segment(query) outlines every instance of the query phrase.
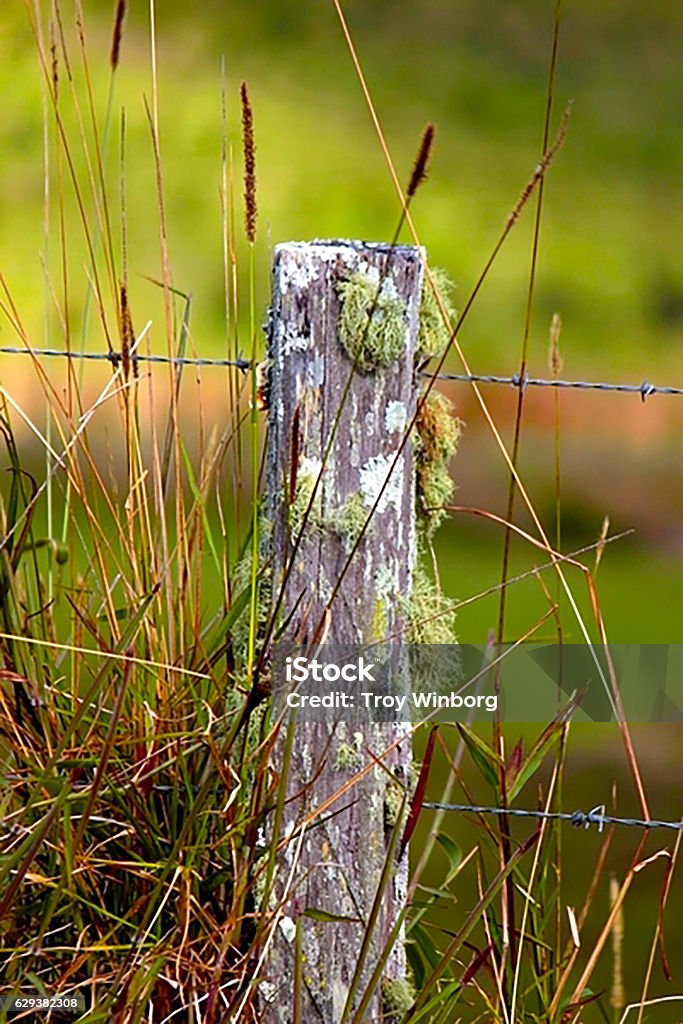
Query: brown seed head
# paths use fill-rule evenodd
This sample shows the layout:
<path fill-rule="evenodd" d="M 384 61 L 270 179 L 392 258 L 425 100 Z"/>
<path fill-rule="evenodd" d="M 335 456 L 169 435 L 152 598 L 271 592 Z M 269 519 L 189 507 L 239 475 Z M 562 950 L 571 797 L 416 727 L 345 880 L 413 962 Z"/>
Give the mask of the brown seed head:
<path fill-rule="evenodd" d="M 255 242 L 257 211 L 256 197 L 255 152 L 253 126 L 253 114 L 248 94 L 246 82 L 242 81 L 241 86 L 242 120 L 243 136 L 244 166 L 245 229 L 247 238 L 250 243 Z"/>
<path fill-rule="evenodd" d="M 55 22 L 51 18 L 50 27 L 50 42 L 51 64 L 51 72 L 53 96 L 56 105 L 59 93 L 59 67 L 56 30 Z"/>
<path fill-rule="evenodd" d="M 411 198 L 415 193 L 420 184 L 426 179 L 427 175 L 426 171 L 427 165 L 434 139 L 435 133 L 435 124 L 429 123 L 424 130 L 420 145 L 413 168 L 407 191 L 407 197 Z"/>
<path fill-rule="evenodd" d="M 128 381 L 132 364 L 134 376 L 138 375 L 137 360 L 134 356 L 131 361 L 131 351 L 134 345 L 135 337 L 131 314 L 128 299 L 126 284 L 120 283 L 120 329 L 121 351 L 121 361 L 124 379 Z"/>
<path fill-rule="evenodd" d="M 110 54 L 110 65 L 113 71 L 115 71 L 119 63 L 121 45 L 123 34 L 123 29 L 127 6 L 127 0 L 117 0 L 115 15 L 111 49 Z"/>

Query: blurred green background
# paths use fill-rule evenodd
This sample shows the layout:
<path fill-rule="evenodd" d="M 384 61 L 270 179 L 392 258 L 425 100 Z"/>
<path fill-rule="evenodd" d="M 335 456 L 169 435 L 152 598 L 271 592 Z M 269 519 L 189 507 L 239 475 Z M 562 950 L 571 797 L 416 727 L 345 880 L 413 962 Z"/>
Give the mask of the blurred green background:
<path fill-rule="evenodd" d="M 222 355 L 226 352 L 221 225 L 221 66 L 226 80 L 228 134 L 236 169 L 237 233 L 241 238 L 239 82 L 247 79 L 255 113 L 259 207 L 256 277 L 258 310 L 268 306 L 270 251 L 275 241 L 321 237 L 392 238 L 399 206 L 331 2 L 240 0 L 196 3 L 157 2 L 158 107 L 168 236 L 174 285 L 193 295 L 192 346 L 199 355 Z M 574 0 L 563 6 L 553 126 L 570 98 L 573 105 L 568 137 L 547 178 L 530 349 L 530 373 L 548 375 L 548 325 L 555 310 L 563 317 L 561 344 L 565 377 L 683 385 L 683 137 L 681 133 L 683 7 L 666 0 Z M 412 213 L 433 265 L 445 267 L 456 284 L 455 303 L 462 308 L 540 154 L 553 17 L 552 0 L 348 0 L 345 10 L 393 157 L 405 181 L 425 122 L 436 121 L 438 134 L 428 182 L 418 194 Z M 597 577 L 608 634 L 614 642 L 682 642 L 683 399 L 566 392 L 561 397 L 563 542 L 567 550 L 595 541 L 606 513 L 614 530 L 635 529 L 633 536 L 607 547 Z M 57 157 L 50 125 L 51 204 L 47 246 L 44 240 L 43 86 L 34 38 L 24 5 L 16 0 L 0 8 L 1 270 L 33 345 L 63 343 L 49 288 L 61 295 L 59 192 L 69 255 L 69 330 L 94 351 L 104 348 L 95 316 L 84 323 L 87 254 L 65 162 Z M 104 147 L 115 247 L 120 247 L 118 200 L 120 110 L 125 107 L 128 234 L 131 305 L 138 330 L 150 318 L 153 351 L 166 351 L 160 291 L 144 277 L 161 278 L 154 163 L 143 97 L 153 98 L 147 3 L 131 3 L 106 129 L 113 3 L 84 0 L 88 66 Z M 529 272 L 534 203 L 529 204 L 490 273 L 459 338 L 474 371 L 512 375 L 518 366 Z M 466 426 L 454 469 L 458 503 L 504 513 L 507 482 L 503 461 L 467 385 L 447 387 Z M 441 530 L 437 545 L 444 589 L 464 601 L 494 585 L 500 577 L 502 531 L 496 524 L 459 516 Z M 579 729 L 568 771 L 568 803 L 587 808 L 608 798 L 610 780 L 619 779 L 629 810 L 638 811 L 615 729 Z M 548 532 L 554 531 L 553 398 L 549 391 L 527 393 L 521 472 Z M 680 809 L 680 729 L 655 725 L 636 734 L 655 814 L 675 816 Z M 642 978 L 643 948 L 638 935 L 652 936 L 661 871 L 656 869 L 628 921 L 630 967 Z M 549 605 L 536 579 L 516 584 L 508 604 L 508 637 L 530 630 Z M 95 220 L 70 84 L 62 73 L 60 104 L 88 219 Z M 469 603 L 459 611 L 459 637 L 481 643 L 498 617 L 496 595 Z M 42 402 L 27 364 L 3 355 L 0 377 L 27 409 Z M 225 421 L 225 384 L 220 370 L 202 372 L 204 428 Z M 511 440 L 516 395 L 509 389 L 483 389 L 505 441 Z M 85 82 L 70 2 L 61 7 L 76 93 L 84 104 Z M 545 561 L 538 552 L 519 540 L 513 546 L 513 574 Z M 572 834 L 568 842 L 577 862 L 596 853 L 596 837 Z M 614 847 L 614 868 L 622 871 L 637 838 L 630 835 Z M 582 574 L 567 570 L 585 616 L 591 615 Z M 581 640 L 574 618 L 564 613 L 566 640 Z M 40 4 L 44 46 L 49 54 L 48 4 Z M 577 902 L 591 866 L 569 883 Z M 17 344 L 4 318 L 0 345 Z M 51 268 L 47 302 L 41 260 Z M 520 501 L 517 522 L 529 527 Z M 99 388 L 107 373 L 92 369 Z"/>
<path fill-rule="evenodd" d="M 224 64 L 229 132 L 235 167 L 237 234 L 241 236 L 239 81 L 247 79 L 255 112 L 259 214 L 256 266 L 258 310 L 268 303 L 270 248 L 278 240 L 320 237 L 391 238 L 399 208 L 332 3 L 211 2 L 193 6 L 167 0 L 157 6 L 158 107 L 169 245 L 174 285 L 193 294 L 193 346 L 201 354 L 223 354 L 226 345 L 220 204 L 221 68 Z M 563 6 L 553 125 L 569 100 L 574 101 L 568 138 L 547 179 L 530 350 L 529 372 L 547 376 L 548 325 L 554 310 L 561 314 L 565 377 L 682 384 L 683 280 L 680 245 L 683 226 L 680 50 L 683 12 L 669 1 L 612 3 L 576 0 Z M 456 284 L 455 302 L 462 307 L 540 154 L 553 19 L 551 0 L 376 2 L 348 2 L 346 14 L 397 168 L 406 180 L 424 123 L 434 120 L 439 130 L 429 179 L 412 211 L 432 264 L 445 267 Z M 681 638 L 683 531 L 682 399 L 571 392 L 561 395 L 565 549 L 594 541 L 606 513 L 614 531 L 633 528 L 637 533 L 607 549 L 600 573 L 600 591 L 612 640 L 669 643 Z M 0 65 L 2 169 L 0 266 L 34 344 L 55 340 L 59 325 L 53 312 L 45 325 L 42 269 L 44 164 L 40 69 L 27 11 L 17 1 L 0 11 L 3 55 Z M 137 327 L 151 318 L 153 350 L 165 351 L 160 295 L 142 275 L 161 278 L 154 166 L 144 99 L 153 103 L 148 4 L 130 4 L 104 149 L 115 243 L 118 248 L 119 111 L 125 107 L 128 232 L 131 302 Z M 533 202 L 505 244 L 459 337 L 473 370 L 510 375 L 518 368 L 533 228 Z M 455 466 L 459 503 L 504 512 L 505 466 L 468 386 L 448 388 L 467 427 Z M 495 583 L 501 559 L 501 527 L 461 516 L 440 534 L 445 589 L 464 600 Z M 521 463 L 525 482 L 547 529 L 553 530 L 553 396 L 529 391 Z M 70 266 L 70 328 L 75 338 L 83 328 L 86 251 L 67 173 L 51 146 L 51 188 L 63 191 Z M 113 3 L 90 0 L 84 4 L 90 78 L 101 132 L 105 132 Z M 520 585 L 510 608 L 510 635 L 529 628 L 548 605 L 536 582 Z M 60 105 L 88 215 L 94 219 L 69 83 L 62 76 Z M 462 608 L 459 635 L 480 642 L 496 619 L 494 598 Z M 483 389 L 504 438 L 510 443 L 515 395 L 505 388 Z M 77 93 L 84 104 L 85 81 L 69 2 L 61 14 Z M 59 293 L 59 206 L 53 197 L 48 260 Z M 218 371 L 204 371 L 204 387 L 217 418 L 224 398 Z M 539 562 L 536 552 L 516 541 L 513 572 Z M 45 49 L 49 51 L 48 9 L 40 5 Z M 17 381 L 20 367 L 4 358 L 3 375 Z M 91 318 L 87 345 L 102 348 Z M 5 345 L 15 340 L 5 320 L 0 336 Z M 529 525 L 519 502 L 519 525 Z"/>

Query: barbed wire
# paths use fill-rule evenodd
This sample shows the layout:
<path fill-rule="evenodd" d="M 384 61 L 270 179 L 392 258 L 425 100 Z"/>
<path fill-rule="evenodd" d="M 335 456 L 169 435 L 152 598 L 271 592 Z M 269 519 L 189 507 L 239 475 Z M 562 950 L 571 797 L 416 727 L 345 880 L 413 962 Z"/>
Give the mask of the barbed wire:
<path fill-rule="evenodd" d="M 683 388 L 670 386 L 657 386 L 646 380 L 639 384 L 573 380 L 538 378 L 516 373 L 511 376 L 503 376 L 483 374 L 470 374 L 442 373 L 437 375 L 437 379 L 442 380 L 497 384 L 506 385 L 525 391 L 527 387 L 568 388 L 584 390 L 593 390 L 640 394 L 642 401 L 654 394 L 683 395 Z M 424 376 L 432 376 L 427 372 Z"/>
<path fill-rule="evenodd" d="M 680 831 L 683 827 L 683 821 L 671 821 L 655 819 L 644 819 L 612 816 L 605 813 L 605 804 L 599 805 L 587 813 L 580 810 L 572 812 L 551 812 L 547 811 L 462 804 L 445 803 L 436 801 L 425 801 L 421 807 L 452 812 L 484 814 L 545 820 L 568 821 L 576 827 L 587 829 L 595 825 L 601 833 L 606 825 L 614 825 L 639 828 L 648 830 L 656 828 L 666 828 Z"/>
<path fill-rule="evenodd" d="M 244 372 L 248 371 L 252 364 L 250 360 L 239 357 L 235 359 L 200 357 L 170 356 L 135 353 L 129 357 L 131 363 L 140 363 L 199 366 L 234 367 Z M 86 361 L 107 361 L 116 369 L 124 361 L 121 353 L 114 351 L 103 353 L 78 352 L 46 348 L 40 348 L 0 347 L 0 354 L 15 355 L 31 355 L 35 357 L 64 358 L 71 360 Z"/>
<path fill-rule="evenodd" d="M 512 375 L 449 373 L 432 374 L 423 370 L 420 375 L 425 378 L 434 378 L 444 381 L 504 385 L 525 391 L 529 387 L 587 390 L 639 394 L 643 402 L 652 395 L 683 395 L 683 387 L 656 385 L 645 379 L 640 384 L 533 377 L 516 373 Z M 231 367 L 247 373 L 251 368 L 251 361 L 239 356 L 235 359 L 221 358 L 134 354 L 129 358 L 132 363 L 162 364 L 178 366 L 217 367 Z M 11 355 L 31 355 L 37 358 L 65 358 L 70 360 L 107 361 L 116 369 L 123 361 L 121 353 L 114 351 L 103 353 L 78 352 L 47 348 L 32 349 L 6 346 L 0 348 L 0 354 Z"/>

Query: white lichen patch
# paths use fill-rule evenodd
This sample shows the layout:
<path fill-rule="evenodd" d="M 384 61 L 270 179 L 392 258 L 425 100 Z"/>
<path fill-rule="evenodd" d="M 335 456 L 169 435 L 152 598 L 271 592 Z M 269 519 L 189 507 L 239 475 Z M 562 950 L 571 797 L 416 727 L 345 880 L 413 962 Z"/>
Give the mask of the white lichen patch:
<path fill-rule="evenodd" d="M 372 508 L 379 498 L 377 509 L 379 513 L 383 513 L 390 504 L 399 512 L 403 495 L 404 487 L 403 458 L 400 458 L 394 467 L 394 457 L 380 454 L 369 459 L 360 469 L 360 491 L 366 507 Z"/>
<path fill-rule="evenodd" d="M 319 268 L 314 260 L 309 257 L 307 253 L 293 250 L 290 246 L 282 247 L 283 257 L 280 263 L 279 284 L 281 295 L 286 295 L 290 288 L 299 291 L 306 289 L 319 277 Z"/>
<path fill-rule="evenodd" d="M 355 468 L 359 466 L 360 462 L 361 434 L 361 430 L 357 396 L 354 391 L 351 400 L 351 414 L 349 423 L 350 435 L 349 462 L 351 466 Z"/>
<path fill-rule="evenodd" d="M 308 350 L 311 340 L 310 335 L 304 335 L 299 333 L 292 324 L 288 324 L 286 328 L 284 329 L 280 347 L 283 354 L 287 355 L 299 351 L 304 351 Z"/>
<path fill-rule="evenodd" d="M 364 260 L 360 260 L 357 266 L 357 272 L 365 276 L 368 280 L 376 289 L 379 285 L 381 277 L 380 269 Z M 379 297 L 384 299 L 395 300 L 399 299 L 399 294 L 394 281 L 388 274 L 382 281 L 382 286 Z"/>
<path fill-rule="evenodd" d="M 388 433 L 403 433 L 407 422 L 407 409 L 403 402 L 396 400 L 391 400 L 387 405 L 385 412 L 385 428 Z"/>
<path fill-rule="evenodd" d="M 392 567 L 386 564 L 382 565 L 376 570 L 374 578 L 376 595 L 380 600 L 386 600 L 395 596 L 398 591 L 398 575 L 399 563 L 395 560 Z"/>
<path fill-rule="evenodd" d="M 327 605 L 332 599 L 333 588 L 329 580 L 322 570 L 322 566 L 318 578 L 318 592 L 321 602 Z"/>
<path fill-rule="evenodd" d="M 366 438 L 372 437 L 376 431 L 376 412 L 374 406 L 366 412 L 364 419 L 365 433 Z"/>
<path fill-rule="evenodd" d="M 285 859 L 288 865 L 292 864 L 294 855 L 293 844 L 290 842 L 286 842 L 284 849 L 284 853 Z M 295 826 L 295 820 L 291 820 L 285 824 L 284 835 L 285 840 L 289 840 L 294 832 Z"/>
<path fill-rule="evenodd" d="M 308 386 L 315 389 L 321 387 L 324 381 L 325 367 L 325 361 L 321 353 L 316 352 L 308 365 L 306 373 Z"/>
<path fill-rule="evenodd" d="M 285 915 L 280 919 L 279 924 L 280 930 L 287 942 L 291 944 L 294 940 L 296 933 L 296 925 L 292 918 Z"/>
<path fill-rule="evenodd" d="M 266 1002 L 271 1003 L 274 1001 L 277 990 L 276 986 L 272 983 L 265 980 L 259 983 L 259 990 L 261 995 Z"/>

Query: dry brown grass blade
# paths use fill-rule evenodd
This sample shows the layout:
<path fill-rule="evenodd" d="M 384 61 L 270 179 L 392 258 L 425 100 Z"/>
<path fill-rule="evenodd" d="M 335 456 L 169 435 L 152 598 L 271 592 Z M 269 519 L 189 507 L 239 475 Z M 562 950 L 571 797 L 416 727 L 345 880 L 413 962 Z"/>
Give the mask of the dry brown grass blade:
<path fill-rule="evenodd" d="M 658 907 L 657 921 L 648 959 L 639 1002 L 639 1011 L 636 1024 L 642 1024 L 644 1010 L 648 1003 L 647 997 L 652 975 L 657 950 L 659 946 L 661 966 L 664 976 L 669 983 L 672 979 L 672 973 L 666 949 L 664 926 L 664 917 L 670 894 L 674 873 L 683 839 L 683 829 L 678 832 L 673 850 L 669 858 L 661 886 Z"/>
<path fill-rule="evenodd" d="M 579 999 L 591 976 L 612 930 L 615 921 L 622 908 L 626 896 L 635 876 L 634 869 L 638 862 L 647 839 L 645 832 L 641 837 L 627 873 L 613 901 L 610 912 L 589 955 L 585 966 L 567 1002 L 572 1003 Z M 605 864 L 607 851 L 613 836 L 613 829 L 607 835 L 603 844 L 586 900 L 579 917 L 579 927 L 582 928 L 595 895 L 599 879 Z M 559 981 L 548 1013 L 551 1019 L 557 1014 L 563 994 L 580 951 L 574 948 Z"/>
<path fill-rule="evenodd" d="M 398 857 L 400 861 L 417 824 L 425 797 L 431 763 L 439 726 L 433 726 L 430 731 L 424 753 L 417 783 L 411 801 L 409 813 L 401 840 Z"/>

